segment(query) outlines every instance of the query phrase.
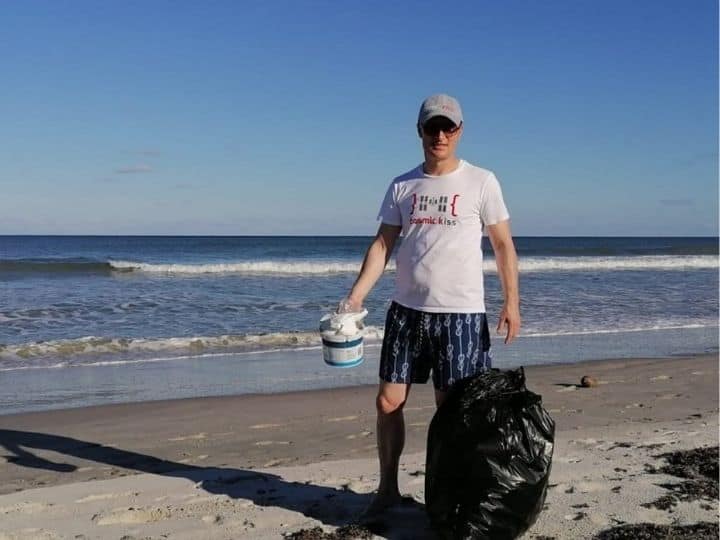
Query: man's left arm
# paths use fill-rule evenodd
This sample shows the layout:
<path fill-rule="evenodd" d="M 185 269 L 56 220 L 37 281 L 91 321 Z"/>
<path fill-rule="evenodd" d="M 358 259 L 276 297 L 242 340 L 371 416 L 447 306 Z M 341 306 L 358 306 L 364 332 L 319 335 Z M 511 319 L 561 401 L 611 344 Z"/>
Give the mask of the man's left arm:
<path fill-rule="evenodd" d="M 496 261 L 498 273 L 500 278 L 504 294 L 504 304 L 500 314 L 497 331 L 501 333 L 504 327 L 507 331 L 504 343 L 509 344 L 519 334 L 521 322 L 519 303 L 518 267 L 517 256 L 510 228 L 509 220 L 505 220 L 486 227 L 487 233 L 492 245 Z"/>

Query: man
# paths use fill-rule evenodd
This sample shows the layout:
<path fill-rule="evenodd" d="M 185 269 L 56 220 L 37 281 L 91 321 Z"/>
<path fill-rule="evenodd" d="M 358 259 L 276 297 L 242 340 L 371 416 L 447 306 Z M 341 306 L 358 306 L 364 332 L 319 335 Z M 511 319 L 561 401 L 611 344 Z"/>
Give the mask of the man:
<path fill-rule="evenodd" d="M 498 331 L 506 330 L 505 343 L 509 343 L 518 335 L 520 324 L 517 258 L 510 230 L 509 217 L 497 179 L 492 172 L 469 164 L 455 155 L 463 130 L 463 119 L 459 102 L 448 95 L 434 95 L 425 100 L 420 109 L 417 126 L 424 154 L 423 164 L 393 180 L 386 194 L 378 216 L 381 222 L 377 235 L 367 251 L 360 273 L 341 310 L 359 311 L 365 298 L 381 275 L 401 231 L 404 237 L 397 254 L 396 293 L 387 315 L 379 372 L 381 380 L 376 402 L 378 450 L 381 476 L 378 491 L 364 515 L 366 519 L 401 501 L 397 478 L 400 455 L 404 446 L 405 430 L 402 411 L 412 383 L 426 383 L 432 370 L 436 404 L 441 404 L 448 389 L 455 381 L 491 367 L 490 342 L 484 303 L 481 239 L 484 230 L 490 238 L 503 288 L 505 301 L 500 313 Z"/>

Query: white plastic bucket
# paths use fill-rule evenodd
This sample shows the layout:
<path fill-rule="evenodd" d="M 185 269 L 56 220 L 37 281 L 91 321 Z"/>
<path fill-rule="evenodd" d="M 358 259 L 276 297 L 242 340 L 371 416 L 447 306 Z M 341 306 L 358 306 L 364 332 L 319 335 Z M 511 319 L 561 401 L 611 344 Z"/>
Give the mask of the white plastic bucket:
<path fill-rule="evenodd" d="M 364 360 L 363 335 L 362 319 L 367 315 L 367 310 L 356 313 L 330 314 L 323 316 L 320 322 L 320 332 L 322 340 L 323 359 L 326 364 L 333 367 L 353 367 L 359 365 Z"/>
<path fill-rule="evenodd" d="M 352 336 L 348 336 L 337 334 L 332 331 L 327 331 L 322 333 L 323 358 L 326 364 L 333 367 L 353 367 L 362 363 L 364 358 L 363 341 L 363 337 L 362 333 Z"/>

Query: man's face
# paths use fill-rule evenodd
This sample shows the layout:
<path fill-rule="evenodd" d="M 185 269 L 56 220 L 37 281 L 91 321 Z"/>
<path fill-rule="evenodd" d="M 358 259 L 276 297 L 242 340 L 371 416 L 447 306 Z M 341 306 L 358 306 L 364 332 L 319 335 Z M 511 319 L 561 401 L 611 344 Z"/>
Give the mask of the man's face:
<path fill-rule="evenodd" d="M 458 127 L 448 118 L 441 116 L 437 116 L 428 120 L 420 129 L 420 134 L 422 138 L 423 149 L 427 157 L 431 157 L 436 160 L 442 160 L 454 157 L 459 140 L 462 133 L 462 122 Z"/>

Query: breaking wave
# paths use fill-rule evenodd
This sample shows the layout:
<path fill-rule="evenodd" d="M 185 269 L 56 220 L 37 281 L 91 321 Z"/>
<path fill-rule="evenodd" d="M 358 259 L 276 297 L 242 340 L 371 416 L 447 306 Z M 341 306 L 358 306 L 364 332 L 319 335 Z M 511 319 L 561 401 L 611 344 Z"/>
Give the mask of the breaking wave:
<path fill-rule="evenodd" d="M 116 338 L 89 336 L 75 339 L 34 342 L 18 344 L 0 345 L 0 371 L 27 369 L 114 365 L 192 358 L 204 358 L 235 353 L 242 354 L 310 349 L 319 349 L 321 345 L 319 332 L 279 332 L 259 334 L 159 338 Z M 578 329 L 550 332 L 529 329 L 520 338 L 565 338 L 598 334 L 616 334 L 705 328 L 718 326 L 713 320 L 691 324 L 649 324 L 631 328 L 585 330 Z M 379 346 L 383 336 L 383 328 L 368 325 L 365 330 L 365 341 L 367 346 Z"/>
<path fill-rule="evenodd" d="M 702 255 L 700 256 L 645 256 L 623 257 L 534 257 L 520 258 L 520 272 L 538 272 L 614 271 L 625 270 L 681 270 L 718 268 L 718 257 Z M 180 274 L 245 273 L 268 274 L 317 274 L 354 273 L 360 270 L 360 262 L 274 261 L 256 261 L 210 264 L 154 264 L 125 261 L 110 261 L 111 268 L 124 271 L 135 271 L 153 273 Z M 487 273 L 496 271 L 494 259 L 485 259 L 484 269 Z M 395 263 L 391 260 L 387 269 L 395 271 Z"/>
<path fill-rule="evenodd" d="M 160 354 L 181 355 L 190 355 L 194 356 L 212 352 L 229 353 L 293 349 L 305 347 L 319 347 L 321 343 L 319 332 L 278 332 L 259 334 L 154 338 L 119 338 L 88 336 L 75 339 L 46 341 L 17 344 L 0 345 L 0 369 L 9 368 L 18 361 L 43 360 L 62 361 L 68 365 L 77 364 L 86 365 L 85 357 L 93 359 L 122 356 L 143 357 Z M 382 329 L 369 325 L 365 331 L 365 337 L 369 342 L 382 339 Z"/>
<path fill-rule="evenodd" d="M 361 263 L 355 262 L 338 262 L 329 261 L 325 262 L 313 261 L 269 261 L 253 261 L 200 264 L 156 264 L 127 261 L 113 261 L 109 263 L 113 269 L 123 271 L 131 271 L 166 274 L 251 274 L 270 275 L 275 274 L 284 275 L 323 274 L 352 273 L 359 271 Z M 394 262 L 390 262 L 388 269 L 395 270 Z"/>
<path fill-rule="evenodd" d="M 333 260 L 261 260 L 191 264 L 179 263 L 154 263 L 118 260 L 98 261 L 83 259 L 20 259 L 16 260 L 0 260 L 0 276 L 7 274 L 21 275 L 42 273 L 49 274 L 92 274 L 133 273 L 180 275 L 243 274 L 266 275 L 326 275 L 359 272 L 361 261 Z M 635 270 L 675 271 L 705 269 L 715 269 L 719 267 L 718 257 L 711 255 L 680 256 L 676 255 L 638 256 L 615 256 L 551 257 L 524 257 L 520 256 L 520 271 L 526 273 L 570 272 L 597 272 Z M 496 271 L 495 260 L 488 257 L 484 262 L 484 270 L 490 274 Z M 395 261 L 389 261 L 388 270 L 396 270 Z"/>

